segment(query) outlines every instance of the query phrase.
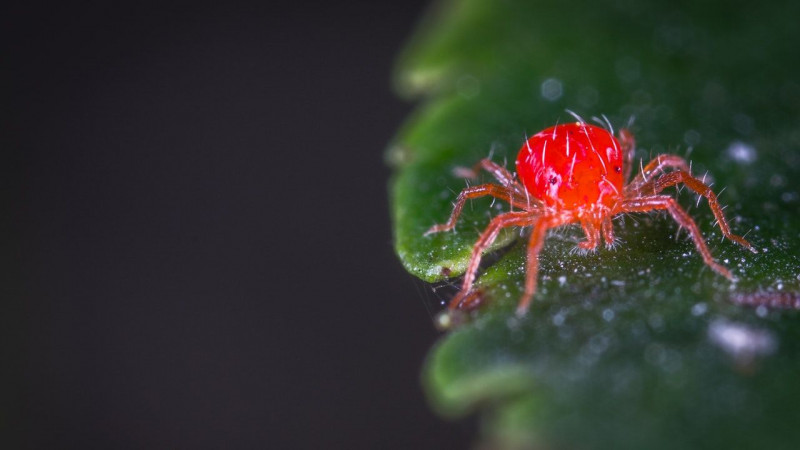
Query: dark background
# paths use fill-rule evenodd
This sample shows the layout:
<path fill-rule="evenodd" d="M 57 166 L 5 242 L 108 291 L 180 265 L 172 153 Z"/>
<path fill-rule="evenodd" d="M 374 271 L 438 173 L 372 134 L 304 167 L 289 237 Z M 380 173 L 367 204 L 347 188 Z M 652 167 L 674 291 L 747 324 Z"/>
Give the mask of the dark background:
<path fill-rule="evenodd" d="M 393 96 L 389 79 L 394 58 L 424 10 L 424 2 L 361 2 L 228 3 L 88 3 L 15 6 L 1 11 L 0 107 L 3 199 L 8 208 L 2 219 L 3 264 L 2 361 L 7 380 L 2 387 L 2 444 L 10 448 L 460 448 L 468 443 L 475 424 L 443 422 L 428 409 L 419 380 L 421 364 L 436 335 L 430 315 L 438 300 L 402 269 L 392 251 L 383 150 L 413 106 Z"/>

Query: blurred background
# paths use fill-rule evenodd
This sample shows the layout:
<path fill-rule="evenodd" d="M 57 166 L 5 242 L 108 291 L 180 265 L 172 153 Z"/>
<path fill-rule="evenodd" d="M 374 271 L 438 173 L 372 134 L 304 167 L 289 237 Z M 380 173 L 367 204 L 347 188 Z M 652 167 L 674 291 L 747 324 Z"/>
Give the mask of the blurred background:
<path fill-rule="evenodd" d="M 386 190 L 389 172 L 383 161 L 383 149 L 414 106 L 393 96 L 389 81 L 393 61 L 425 8 L 425 1 L 361 2 L 314 4 L 307 2 L 215 2 L 28 4 L 0 8 L 2 59 L 0 66 L 2 182 L 6 213 L 2 215 L 3 311 L 1 321 L 4 376 L 0 425 L 3 448 L 463 448 L 469 441 L 476 424 L 443 422 L 428 409 L 419 381 L 420 366 L 437 335 L 430 320 L 438 301 L 429 288 L 405 273 L 393 253 Z"/>

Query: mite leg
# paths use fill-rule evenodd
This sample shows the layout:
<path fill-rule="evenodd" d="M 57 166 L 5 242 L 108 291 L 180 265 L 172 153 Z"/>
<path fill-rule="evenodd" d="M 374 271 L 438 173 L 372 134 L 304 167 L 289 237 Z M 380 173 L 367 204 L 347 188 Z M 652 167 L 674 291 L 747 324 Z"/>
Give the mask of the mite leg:
<path fill-rule="evenodd" d="M 473 251 L 465 272 L 461 291 L 452 299 L 449 305 L 450 310 L 460 308 L 462 303 L 471 293 L 472 285 L 474 283 L 483 253 L 495 240 L 501 229 L 511 226 L 524 226 L 530 224 L 532 213 L 528 212 L 509 212 L 494 217 L 473 247 Z"/>
<path fill-rule="evenodd" d="M 706 185 L 700 180 L 692 176 L 690 173 L 683 170 L 679 170 L 664 175 L 655 180 L 653 187 L 653 194 L 658 194 L 665 188 L 682 183 L 701 196 L 706 198 L 711 209 L 724 236 L 755 253 L 758 251 L 747 241 L 742 237 L 731 233 L 729 225 L 724 216 L 722 209 L 719 204 L 715 193 Z"/>
<path fill-rule="evenodd" d="M 668 154 L 661 154 L 652 160 L 645 166 L 640 171 L 634 178 L 625 188 L 625 193 L 634 192 L 644 193 L 651 195 L 647 190 L 646 185 L 651 184 L 654 177 L 662 173 L 669 168 L 673 168 L 689 172 L 689 167 L 687 162 L 683 158 L 676 155 Z"/>
<path fill-rule="evenodd" d="M 605 243 L 607 248 L 613 247 L 615 243 L 615 238 L 612 221 L 610 216 L 603 218 L 601 228 L 602 232 Z"/>
<path fill-rule="evenodd" d="M 621 205 L 621 212 L 645 212 L 655 210 L 667 210 L 681 227 L 686 228 L 691 236 L 698 251 L 706 264 L 719 274 L 731 280 L 735 280 L 733 276 L 727 268 L 719 264 L 714 260 L 710 251 L 706 244 L 698 227 L 691 217 L 677 202 L 674 198 L 667 196 L 660 195 L 627 200 Z"/>
<path fill-rule="evenodd" d="M 467 188 L 461 191 L 457 198 L 453 211 L 448 221 L 444 224 L 439 224 L 430 228 L 424 235 L 451 230 L 455 225 L 457 220 L 460 215 L 464 205 L 467 200 L 484 196 L 492 196 L 506 201 L 514 206 L 524 210 L 527 205 L 527 200 L 517 195 L 513 195 L 504 187 L 492 184 L 484 184 Z"/>
<path fill-rule="evenodd" d="M 456 175 L 466 178 L 476 179 L 480 170 L 482 169 L 489 173 L 504 186 L 513 190 L 514 194 L 525 195 L 524 187 L 517 182 L 514 175 L 504 167 L 494 162 L 487 158 L 485 158 L 471 168 L 465 168 L 461 167 L 456 169 Z"/>
<path fill-rule="evenodd" d="M 585 250 L 594 250 L 597 246 L 600 240 L 600 230 L 592 222 L 586 221 L 582 221 L 581 225 L 586 236 L 586 240 L 578 243 L 578 247 Z"/>
<path fill-rule="evenodd" d="M 548 229 L 558 225 L 558 222 L 554 222 L 553 219 L 539 218 L 533 224 L 533 229 L 530 236 L 527 248 L 527 261 L 526 276 L 523 296 L 521 298 L 516 311 L 517 316 L 522 316 L 526 314 L 536 290 L 539 264 L 539 254 L 543 246 Z"/>
<path fill-rule="evenodd" d="M 487 158 L 485 158 L 479 162 L 477 166 L 492 174 L 503 186 L 508 186 L 516 183 L 515 176 L 504 167 L 494 162 Z"/>
<path fill-rule="evenodd" d="M 619 137 L 622 148 L 623 162 L 623 180 L 628 180 L 632 171 L 632 167 L 635 150 L 635 139 L 633 134 L 628 130 L 623 128 L 619 130 Z"/>

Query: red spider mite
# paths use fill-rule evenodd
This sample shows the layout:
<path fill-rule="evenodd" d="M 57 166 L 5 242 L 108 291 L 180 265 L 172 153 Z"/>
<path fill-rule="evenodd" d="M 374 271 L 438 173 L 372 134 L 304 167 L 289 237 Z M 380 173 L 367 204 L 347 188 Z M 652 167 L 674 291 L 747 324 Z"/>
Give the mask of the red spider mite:
<path fill-rule="evenodd" d="M 660 194 L 664 189 L 681 183 L 706 199 L 724 236 L 755 253 L 754 247 L 742 237 L 732 234 L 714 192 L 700 180 L 691 175 L 689 166 L 683 158 L 670 154 L 660 154 L 646 165 L 625 185 L 631 174 L 635 140 L 628 130 L 620 129 L 618 141 L 611 131 L 581 121 L 549 127 L 529 138 L 520 149 L 516 163 L 519 182 L 513 173 L 488 159 L 482 159 L 472 171 L 482 169 L 493 175 L 501 184 L 487 183 L 466 188 L 458 195 L 452 214 L 446 223 L 433 226 L 424 235 L 453 229 L 466 201 L 473 198 L 490 196 L 509 202 L 512 210 L 494 217 L 474 245 L 460 291 L 449 304 L 449 310 L 469 309 L 479 302 L 480 293 L 472 289 L 482 256 L 504 227 L 532 227 L 527 247 L 527 268 L 524 291 L 517 308 L 517 315 L 526 314 L 536 289 L 539 255 L 548 229 L 579 222 L 587 239 L 577 244 L 580 249 L 595 250 L 602 238 L 608 248 L 614 245 L 612 218 L 618 214 L 666 210 L 681 227 L 687 229 L 705 263 L 717 273 L 731 280 L 733 276 L 728 269 L 715 261 L 696 223 L 674 198 Z"/>

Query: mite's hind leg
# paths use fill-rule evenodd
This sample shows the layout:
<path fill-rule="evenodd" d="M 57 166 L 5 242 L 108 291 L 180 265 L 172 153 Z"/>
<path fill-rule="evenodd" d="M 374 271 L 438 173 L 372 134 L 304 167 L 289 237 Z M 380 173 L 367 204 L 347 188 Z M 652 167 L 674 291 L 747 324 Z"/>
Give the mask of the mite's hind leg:
<path fill-rule="evenodd" d="M 673 197 L 662 195 L 627 200 L 622 203 L 620 212 L 646 212 L 654 210 L 667 210 L 678 224 L 682 227 L 687 229 L 698 251 L 706 264 L 719 274 L 731 280 L 734 280 L 732 273 L 725 267 L 715 261 L 697 225 L 691 217 L 677 202 Z"/>
<path fill-rule="evenodd" d="M 689 172 L 682 170 L 678 170 L 665 174 L 654 181 L 653 190 L 653 194 L 658 194 L 666 188 L 672 186 L 682 183 L 701 196 L 706 198 L 720 229 L 725 237 L 748 249 L 755 254 L 758 251 L 746 240 L 743 237 L 733 234 L 720 206 L 716 195 L 711 188 L 698 179 L 692 176 Z"/>
<path fill-rule="evenodd" d="M 659 175 L 665 172 L 665 170 L 670 168 L 689 172 L 689 166 L 685 159 L 679 156 L 670 154 L 660 154 L 653 159 L 645 166 L 640 168 L 640 170 L 634 178 L 625 188 L 625 192 L 628 194 L 636 192 L 648 195 L 655 195 L 647 190 L 652 187 L 653 180 Z"/>
<path fill-rule="evenodd" d="M 623 181 L 627 181 L 630 177 L 632 170 L 633 161 L 635 150 L 635 139 L 633 134 L 629 130 L 622 128 L 618 132 L 620 143 L 622 148 L 623 164 Z"/>
<path fill-rule="evenodd" d="M 449 309 L 456 309 L 461 307 L 462 303 L 470 294 L 475 280 L 480 263 L 483 254 L 496 239 L 501 229 L 512 226 L 525 226 L 530 224 L 532 217 L 531 212 L 509 212 L 494 217 L 473 247 L 472 253 L 465 272 L 461 290 L 451 301 L 449 305 Z"/>

